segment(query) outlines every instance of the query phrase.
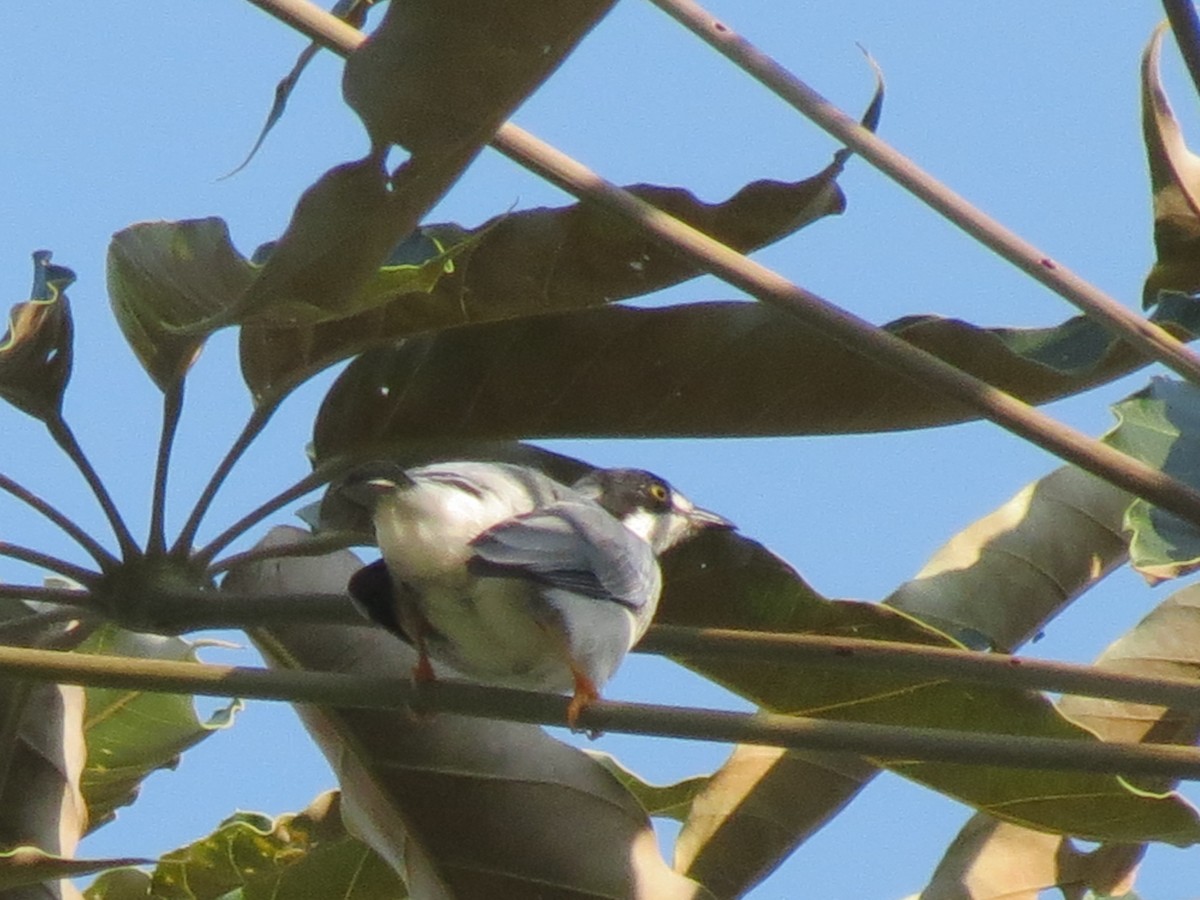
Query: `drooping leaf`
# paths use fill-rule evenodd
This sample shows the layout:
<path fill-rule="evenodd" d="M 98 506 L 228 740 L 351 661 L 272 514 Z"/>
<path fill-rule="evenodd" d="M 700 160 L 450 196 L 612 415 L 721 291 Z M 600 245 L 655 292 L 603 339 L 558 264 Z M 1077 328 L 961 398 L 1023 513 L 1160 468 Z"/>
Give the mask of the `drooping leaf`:
<path fill-rule="evenodd" d="M 393 348 L 371 350 L 350 365 L 328 393 L 315 428 L 315 447 L 320 457 L 386 441 L 604 436 L 747 436 L 881 431 L 932 426 L 971 419 L 976 414 L 815 332 L 789 316 L 757 303 L 715 302 L 656 309 L 605 308 L 457 328 L 407 339 Z M 955 320 L 911 316 L 885 326 L 893 333 L 1030 402 L 1042 402 L 1081 391 L 1144 365 L 1144 360 L 1087 319 L 1076 318 L 1050 329 L 983 329 Z M 1200 304 L 1179 297 L 1156 312 L 1161 323 L 1189 338 L 1200 330 Z"/>
<path fill-rule="evenodd" d="M 59 417 L 64 393 L 71 372 L 73 355 L 73 322 L 65 291 L 75 280 L 74 272 L 64 267 L 52 264 L 49 250 L 33 253 L 34 277 L 30 300 L 16 305 L 10 313 L 7 333 L 0 340 L 0 397 L 28 414 L 44 421 Z"/>
<path fill-rule="evenodd" d="M 543 894 L 564 898 L 624 897 L 671 900 L 708 896 L 696 884 L 672 872 L 660 857 L 648 818 L 635 799 L 598 763 L 533 726 L 470 719 L 446 714 L 416 719 L 407 713 L 298 707 L 301 718 L 339 776 L 347 825 L 403 875 L 414 895 L 435 898 L 507 897 Z M 253 638 L 272 663 L 314 670 L 405 674 L 416 658 L 410 648 L 378 629 L 283 626 L 255 631 Z M 343 552 L 320 558 L 277 560 L 233 569 L 224 586 L 237 591 L 341 590 L 360 563 L 351 553 Z M 275 545 L 308 539 L 299 529 L 275 528 L 263 543 Z"/>
<path fill-rule="evenodd" d="M 429 252 L 430 243 L 455 260 L 453 272 L 445 273 L 429 293 L 399 296 L 398 284 L 389 302 L 336 321 L 306 323 L 292 327 L 262 323 L 247 325 L 241 332 L 242 372 L 257 398 L 279 395 L 316 371 L 370 347 L 438 329 L 600 305 L 665 287 L 699 274 L 695 269 L 644 237 L 634 227 L 591 204 L 579 203 L 564 207 L 528 209 L 502 215 L 470 231 L 446 224 L 427 226 L 401 246 L 426 247 L 426 253 L 413 259 L 426 264 L 436 257 Z M 749 251 L 843 209 L 845 201 L 835 180 L 841 166 L 837 161 L 817 175 L 799 182 L 755 181 L 722 203 L 704 204 L 686 190 L 634 184 L 628 190 L 739 250 Z"/>
<path fill-rule="evenodd" d="M 134 801 L 145 778 L 153 771 L 178 765 L 182 753 L 219 729 L 229 726 L 242 703 L 235 701 L 215 712 L 206 722 L 199 719 L 191 696 L 118 689 L 88 688 L 84 726 L 87 742 L 87 763 L 80 783 L 90 816 L 90 831 L 112 820 L 117 809 Z M 198 645 L 179 638 L 136 633 L 108 625 L 95 634 L 80 650 L 90 653 L 193 662 Z"/>
<path fill-rule="evenodd" d="M 1113 406 L 1119 422 L 1104 439 L 1117 448 L 1192 486 L 1200 486 L 1200 389 L 1183 382 L 1155 377 L 1147 387 Z M 1200 569 L 1200 530 L 1178 517 L 1137 498 L 1127 509 L 1124 527 L 1133 534 L 1130 543 L 1131 562 L 1152 584 Z"/>
<path fill-rule="evenodd" d="M 89 859 L 67 858 L 47 853 L 35 847 L 25 846 L 0 852 L 0 891 L 9 891 L 15 888 L 80 876 L 119 866 L 128 866 L 149 862 L 139 858 L 117 858 Z"/>
<path fill-rule="evenodd" d="M 360 115 L 375 147 L 401 145 L 417 158 L 459 153 L 463 147 L 482 146 L 524 98 L 534 91 L 562 62 L 578 42 L 609 9 L 613 0 L 562 0 L 549 8 L 540 5 L 500 4 L 485 0 L 420 1 L 389 4 L 377 29 L 347 60 L 343 82 L 344 100 Z"/>
<path fill-rule="evenodd" d="M 222 178 L 229 178 L 246 168 L 261 148 L 269 134 L 285 113 L 288 101 L 305 69 L 322 47 L 314 40 L 300 54 L 289 73 L 276 85 L 273 102 L 258 136 L 244 161 Z M 341 19 L 356 28 L 361 28 L 365 21 L 368 10 L 375 0 L 339 0 L 330 10 L 330 14 Z"/>
<path fill-rule="evenodd" d="M 1096 738 L 1062 716 L 1044 696 L 1035 692 L 956 683 L 945 679 L 812 666 L 800 661 L 783 664 L 746 659 L 730 660 L 691 658 L 678 661 L 774 712 L 911 727 L 939 727 L 986 733 L 1016 734 L 1088 741 Z M 919 644 L 954 645 L 949 639 L 890 608 L 876 604 L 824 600 L 781 561 L 753 541 L 728 533 L 705 534 L 669 552 L 664 559 L 664 588 L 657 623 L 839 635 Z M 1158 839 L 1184 844 L 1200 840 L 1200 823 L 1191 807 L 1177 795 L 1134 792 L 1119 778 L 1086 774 L 882 759 L 875 761 L 903 775 L 1011 822 L 1096 839 L 1126 841 Z"/>
<path fill-rule="evenodd" d="M 176 222 L 149 222 L 136 224 L 114 234 L 108 249 L 107 278 L 110 301 L 118 323 L 136 356 L 157 386 L 164 391 L 184 377 L 212 333 L 232 321 L 233 310 L 253 278 L 253 268 L 233 246 L 225 222 L 217 217 Z"/>
<path fill-rule="evenodd" d="M 141 883 L 146 896 L 168 900 L 219 900 L 233 896 L 246 900 L 295 897 L 307 900 L 402 900 L 409 895 L 402 881 L 371 849 L 347 832 L 341 818 L 339 794 L 332 791 L 322 794 L 303 812 L 271 818 L 257 813 L 239 812 L 222 822 L 213 833 L 189 845 L 165 854 Z M 109 880 L 125 879 L 117 873 L 101 877 L 85 894 L 91 900 L 123 900 L 124 895 L 108 885 Z"/>
<path fill-rule="evenodd" d="M 1162 84 L 1159 65 L 1163 27 L 1158 27 L 1142 56 L 1141 76 L 1143 136 L 1147 151 L 1153 200 L 1156 260 L 1144 284 L 1143 302 L 1146 307 L 1153 306 L 1162 291 L 1193 293 L 1200 291 L 1200 159 L 1188 149 Z"/>

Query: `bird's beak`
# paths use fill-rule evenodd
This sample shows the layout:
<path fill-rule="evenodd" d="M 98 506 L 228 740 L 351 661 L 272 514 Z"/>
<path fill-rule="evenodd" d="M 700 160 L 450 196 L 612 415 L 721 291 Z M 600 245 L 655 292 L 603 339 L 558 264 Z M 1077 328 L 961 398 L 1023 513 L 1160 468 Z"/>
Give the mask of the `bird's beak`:
<path fill-rule="evenodd" d="M 711 528 L 733 530 L 737 527 L 732 521 L 714 512 L 695 506 L 687 515 L 689 520 L 697 526 L 703 528 Z"/>
<path fill-rule="evenodd" d="M 399 466 L 387 465 L 384 472 L 385 464 L 378 464 L 349 474 L 337 487 L 337 493 L 350 502 L 370 510 L 374 509 L 379 500 L 404 484 L 411 484 L 403 470 Z"/>

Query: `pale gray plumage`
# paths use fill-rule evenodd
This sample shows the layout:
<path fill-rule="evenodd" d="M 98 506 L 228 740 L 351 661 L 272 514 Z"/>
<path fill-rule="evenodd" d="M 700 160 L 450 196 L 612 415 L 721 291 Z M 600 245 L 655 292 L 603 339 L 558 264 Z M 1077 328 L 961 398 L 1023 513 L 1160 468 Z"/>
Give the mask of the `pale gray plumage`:
<path fill-rule="evenodd" d="M 374 477 L 369 472 L 343 491 L 372 503 L 375 529 L 383 560 L 355 575 L 350 591 L 367 613 L 416 646 L 422 655 L 417 674 L 432 677 L 429 659 L 448 665 L 474 681 L 575 694 L 568 716 L 571 723 L 612 674 L 653 618 L 662 585 L 657 555 L 706 527 L 732 527 L 725 519 L 696 507 L 661 479 L 640 470 L 594 470 L 570 488 L 528 467 L 457 460 Z"/>

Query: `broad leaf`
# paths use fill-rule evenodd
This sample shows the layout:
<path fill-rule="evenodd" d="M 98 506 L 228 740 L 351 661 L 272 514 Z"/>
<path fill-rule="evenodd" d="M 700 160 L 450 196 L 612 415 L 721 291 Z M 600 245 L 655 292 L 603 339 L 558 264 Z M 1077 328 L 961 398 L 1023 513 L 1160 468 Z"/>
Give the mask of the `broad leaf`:
<path fill-rule="evenodd" d="M 611 7 L 613 0 L 560 0 L 550 10 L 539 5 L 495 3 L 490 0 L 453 0 L 449 2 L 420 1 L 389 4 L 380 25 L 347 60 L 343 83 L 344 99 L 361 117 L 376 148 L 398 143 L 416 158 L 457 154 L 465 147 L 481 147 L 519 104 L 555 70 L 584 35 Z"/>
<path fill-rule="evenodd" d="M 540 891 L 564 898 L 604 897 L 687 898 L 707 896 L 697 885 L 673 873 L 660 858 L 649 820 L 635 799 L 598 763 L 533 726 L 470 719 L 446 714 L 417 719 L 404 712 L 299 708 L 298 713 L 339 776 L 347 824 L 403 875 L 414 895 L 437 898 L 522 896 Z M 253 638 L 273 664 L 325 670 L 403 675 L 410 672 L 416 656 L 406 645 L 378 629 L 282 626 L 255 631 Z M 237 591 L 341 590 L 360 563 L 351 553 L 343 552 L 320 558 L 279 560 L 233 570 L 224 586 Z M 272 546 L 307 539 L 298 529 L 275 528 L 264 541 Z"/>
<path fill-rule="evenodd" d="M 170 222 L 138 223 L 114 234 L 108 249 L 107 284 L 114 315 L 133 351 L 156 385 L 164 391 L 183 378 L 198 356 L 208 335 L 231 322 L 232 312 L 253 278 L 253 268 L 232 245 L 225 221 L 216 218 Z"/>
<path fill-rule="evenodd" d="M 1119 423 L 1105 438 L 1108 443 L 1187 484 L 1200 487 L 1200 389 L 1183 382 L 1155 377 L 1147 387 L 1113 406 Z M 1137 498 L 1128 508 L 1124 525 L 1132 534 L 1130 548 L 1131 562 L 1152 584 L 1200 569 L 1200 529 L 1178 517 Z"/>
<path fill-rule="evenodd" d="M 65 290 L 76 279 L 72 270 L 52 264 L 50 251 L 39 251 L 33 254 L 34 278 L 30 301 L 16 305 L 10 313 L 7 333 L 0 340 L 0 397 L 28 414 L 45 422 L 60 416 L 64 392 L 71 373 L 73 354 L 73 323 Z"/>
<path fill-rule="evenodd" d="M 1200 158 L 1188 150 L 1161 82 L 1159 62 L 1163 30 L 1161 26 L 1154 33 L 1143 55 L 1141 71 L 1143 136 L 1147 151 L 1153 200 L 1156 261 L 1146 280 L 1143 293 L 1143 304 L 1148 307 L 1156 302 L 1163 291 L 1194 293 L 1200 290 Z"/>
<path fill-rule="evenodd" d="M 90 815 L 90 831 L 114 819 L 116 809 L 133 802 L 144 779 L 154 770 L 178 766 L 182 753 L 219 729 L 229 726 L 241 705 L 237 700 L 214 713 L 205 723 L 198 719 L 191 696 L 118 689 L 88 688 L 84 728 L 87 740 L 87 764 L 83 772 L 82 787 Z M 197 645 L 179 638 L 136 633 L 110 626 L 98 631 L 80 650 L 89 653 L 194 662 Z"/>
<path fill-rule="evenodd" d="M 602 308 L 452 329 L 407 339 L 394 348 L 369 351 L 348 367 L 327 395 L 314 431 L 318 456 L 354 452 L 359 446 L 409 440 L 605 436 L 746 436 L 883 431 L 971 420 L 976 414 L 815 332 L 789 316 L 757 303 L 715 302 L 656 309 Z M 1143 366 L 1145 361 L 1092 322 L 1078 317 L 1052 329 L 983 329 L 952 320 L 918 316 L 887 325 L 891 332 L 1032 403 L 1076 393 Z M 1200 328 L 1200 304 L 1178 298 L 1159 311 L 1159 321 L 1177 326 L 1176 333 L 1190 337 Z"/>
<path fill-rule="evenodd" d="M 48 854 L 38 848 L 26 846 L 0 852 L 0 891 L 8 892 L 15 888 L 80 876 L 119 866 L 131 866 L 149 861 L 138 858 L 75 859 Z"/>
<path fill-rule="evenodd" d="M 669 818 L 682 822 L 687 818 L 693 801 L 709 781 L 708 776 L 696 776 L 666 785 L 651 784 L 625 766 L 615 757 L 610 754 L 592 751 L 589 756 L 605 767 L 635 797 L 649 816 Z"/>
<path fill-rule="evenodd" d="M 304 812 L 271 818 L 257 813 L 239 812 L 223 822 L 213 833 L 185 847 L 165 854 L 140 885 L 144 893 L 128 895 L 168 900 L 219 900 L 232 896 L 247 900 L 296 897 L 306 900 L 401 900 L 409 896 L 402 881 L 371 849 L 347 832 L 340 814 L 340 797 L 335 791 L 320 795 Z M 124 900 L 124 883 L 135 881 L 126 874 L 116 872 L 101 877 L 85 893 L 89 900 Z"/>

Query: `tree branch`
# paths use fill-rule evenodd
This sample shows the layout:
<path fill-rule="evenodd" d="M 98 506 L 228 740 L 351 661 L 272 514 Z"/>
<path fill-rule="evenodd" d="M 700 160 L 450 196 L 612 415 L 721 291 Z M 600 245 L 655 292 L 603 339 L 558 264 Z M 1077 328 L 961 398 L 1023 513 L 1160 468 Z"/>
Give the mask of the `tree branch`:
<path fill-rule="evenodd" d="M 761 713 L 756 714 L 600 701 L 585 709 L 578 723 L 586 729 L 679 738 L 858 753 L 884 759 L 921 760 L 1114 774 L 1200 779 L 1200 749 L 1171 745 L 1108 743 L 826 721 Z M 409 679 L 363 677 L 344 674 L 222 666 L 0 647 L 0 670 L 13 677 L 111 688 L 280 700 L 343 707 L 393 709 L 408 707 L 423 713 L 440 712 L 549 725 L 564 725 L 568 702 L 565 697 L 445 681 L 416 685 Z"/>
<path fill-rule="evenodd" d="M 692 0 L 651 0 L 654 4 L 876 168 L 982 244 L 1095 319 L 1150 358 L 1158 360 L 1184 378 L 1200 385 L 1200 356 L 1156 324 L 1123 305 L 967 201 L 837 107 Z"/>
<path fill-rule="evenodd" d="M 957 400 L 989 420 L 1057 456 L 1153 504 L 1200 526 L 1200 492 L 1137 460 L 1051 418 L 1028 405 L 817 296 L 600 178 L 590 170 L 509 122 L 495 134 L 492 146 L 569 192 L 596 203 L 639 224 L 648 233 L 690 261 L 861 354 L 893 368 L 905 376 Z M 252 0 L 256 5 L 302 29 L 307 36 L 344 55 L 359 46 L 364 36 L 305 0 Z M 1134 315 L 1140 330 L 1151 324 Z"/>

